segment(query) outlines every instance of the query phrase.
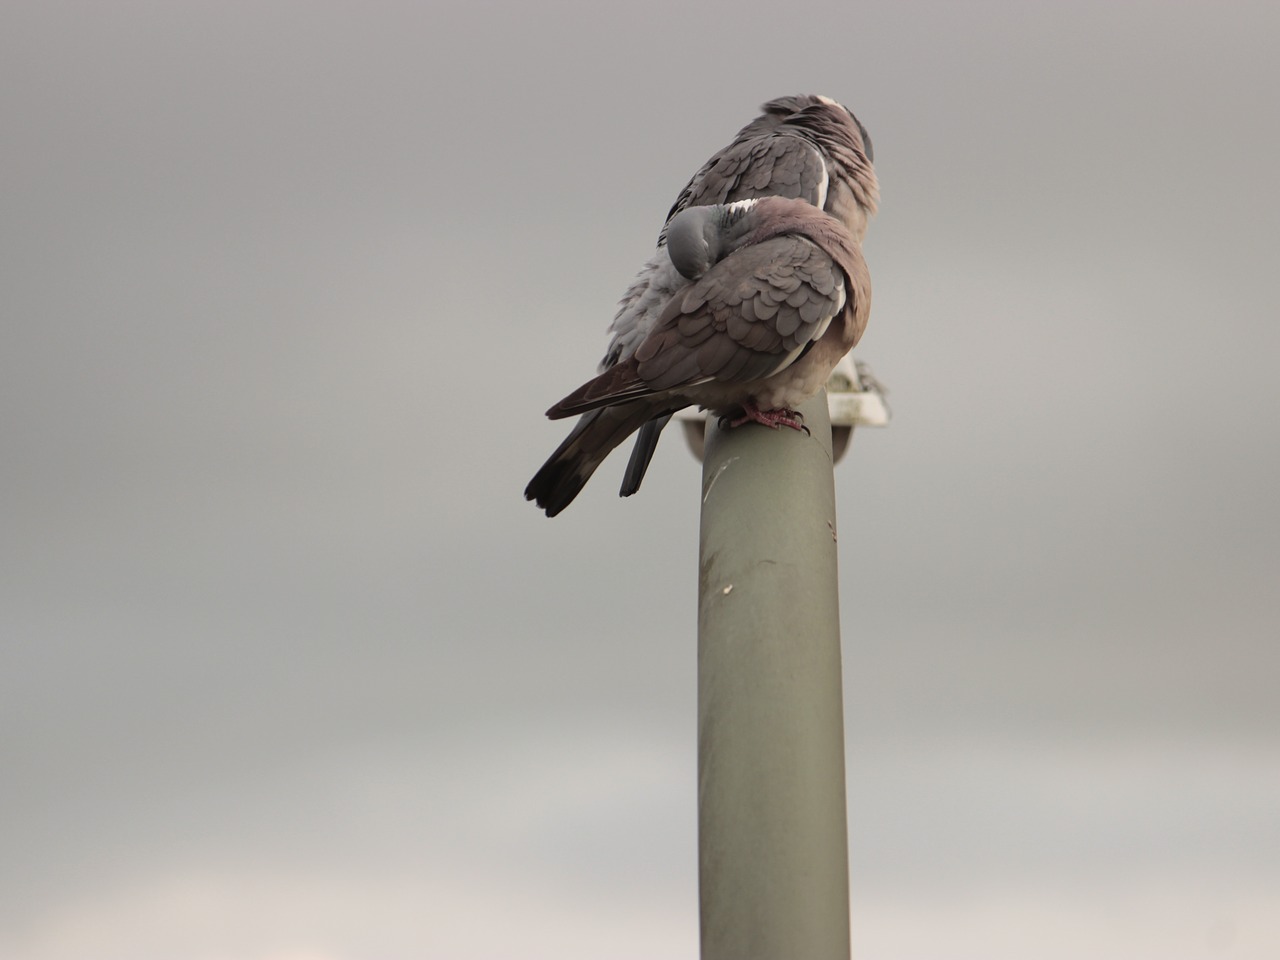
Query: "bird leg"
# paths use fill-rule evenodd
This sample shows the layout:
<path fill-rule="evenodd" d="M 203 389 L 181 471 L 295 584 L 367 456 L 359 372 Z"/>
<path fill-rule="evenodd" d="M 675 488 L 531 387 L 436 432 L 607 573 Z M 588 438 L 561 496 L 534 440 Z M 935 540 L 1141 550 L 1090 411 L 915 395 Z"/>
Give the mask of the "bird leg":
<path fill-rule="evenodd" d="M 763 411 L 748 400 L 742 403 L 743 415 L 728 422 L 728 427 L 737 427 L 749 422 L 759 423 L 774 429 L 784 426 L 800 431 L 809 432 L 802 422 L 802 415 L 797 411 L 785 408 Z"/>

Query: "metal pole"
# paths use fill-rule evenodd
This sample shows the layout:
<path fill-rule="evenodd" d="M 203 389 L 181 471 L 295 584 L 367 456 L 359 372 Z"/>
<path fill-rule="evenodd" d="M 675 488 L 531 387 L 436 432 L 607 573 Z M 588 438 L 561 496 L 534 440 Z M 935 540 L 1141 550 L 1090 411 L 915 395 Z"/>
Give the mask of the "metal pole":
<path fill-rule="evenodd" d="M 834 494 L 828 402 L 824 391 L 800 408 L 811 435 L 785 428 L 775 431 L 755 424 L 725 431 L 708 417 L 703 475 L 700 558 L 698 666 L 699 853 L 701 960 L 845 960 L 849 957 L 848 865 Z"/>

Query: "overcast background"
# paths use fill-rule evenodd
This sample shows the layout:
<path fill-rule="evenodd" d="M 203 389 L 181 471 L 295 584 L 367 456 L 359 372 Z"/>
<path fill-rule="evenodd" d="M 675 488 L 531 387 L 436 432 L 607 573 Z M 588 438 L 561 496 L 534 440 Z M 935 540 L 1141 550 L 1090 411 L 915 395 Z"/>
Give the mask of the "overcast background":
<path fill-rule="evenodd" d="M 775 95 L 818 91 L 847 103 L 872 132 L 884 203 L 865 244 L 876 295 L 861 355 L 891 389 L 892 427 L 861 431 L 838 473 L 854 947 L 862 959 L 1280 957 L 1280 407 L 1277 403 L 1278 112 L 1275 3 L 647 3 L 10 2 L 0 9 L 0 444 L 0 956 L 8 960 L 342 960 L 697 957 L 694 638 L 699 467 L 669 435 L 639 497 L 618 500 L 621 455 L 553 522 L 521 499 L 524 484 L 567 429 L 540 414 L 594 370 L 615 305 L 687 177 Z"/>

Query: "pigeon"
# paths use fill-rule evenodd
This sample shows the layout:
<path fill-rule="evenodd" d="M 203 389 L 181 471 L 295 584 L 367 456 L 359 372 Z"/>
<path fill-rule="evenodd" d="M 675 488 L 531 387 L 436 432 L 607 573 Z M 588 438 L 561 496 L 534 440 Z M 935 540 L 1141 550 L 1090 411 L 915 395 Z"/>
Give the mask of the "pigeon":
<path fill-rule="evenodd" d="M 804 428 L 794 408 L 821 389 L 837 362 L 856 344 L 866 326 L 870 304 L 870 277 L 856 237 L 842 221 L 804 200 L 770 196 L 724 204 L 688 206 L 667 223 L 664 254 L 679 282 L 656 311 L 648 331 L 625 359 L 620 359 L 546 411 L 552 420 L 584 413 L 572 431 L 530 482 L 524 494 L 553 517 L 569 504 L 607 453 L 648 422 L 695 404 L 740 425 L 752 421 L 772 427 Z"/>
<path fill-rule="evenodd" d="M 663 250 L 672 218 L 689 206 L 721 203 L 772 195 L 804 199 L 841 219 L 860 244 L 878 201 L 878 186 L 872 165 L 873 151 L 868 131 L 846 107 L 829 98 L 812 94 L 776 98 L 761 106 L 761 115 L 741 129 L 733 142 L 711 157 L 683 188 L 669 212 L 654 253 L 625 293 L 610 328 L 610 341 L 599 372 L 628 357 L 651 328 L 659 310 L 680 280 Z M 670 417 L 661 417 L 641 429 L 621 486 L 622 497 L 636 493 L 655 450 L 658 438 Z"/>

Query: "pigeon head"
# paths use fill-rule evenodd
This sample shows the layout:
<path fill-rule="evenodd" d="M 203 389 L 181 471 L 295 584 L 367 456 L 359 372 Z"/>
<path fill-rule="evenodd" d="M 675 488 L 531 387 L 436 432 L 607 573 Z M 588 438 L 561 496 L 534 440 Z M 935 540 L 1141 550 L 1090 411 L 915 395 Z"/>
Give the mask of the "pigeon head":
<path fill-rule="evenodd" d="M 689 207 L 678 214 L 670 223 L 667 235 L 667 250 L 673 264 L 681 275 L 691 280 L 699 279 L 714 265 L 736 249 L 749 235 L 754 225 L 752 214 L 759 200 L 750 199 L 728 204 Z"/>
<path fill-rule="evenodd" d="M 872 144 L 868 131 L 848 107 L 833 99 L 824 96 L 785 98 L 797 101 L 797 109 L 792 112 L 797 112 L 818 102 L 835 112 L 842 111 L 857 129 L 863 151 L 868 162 L 874 163 L 874 153 Z M 840 117 L 842 126 L 846 121 Z"/>

